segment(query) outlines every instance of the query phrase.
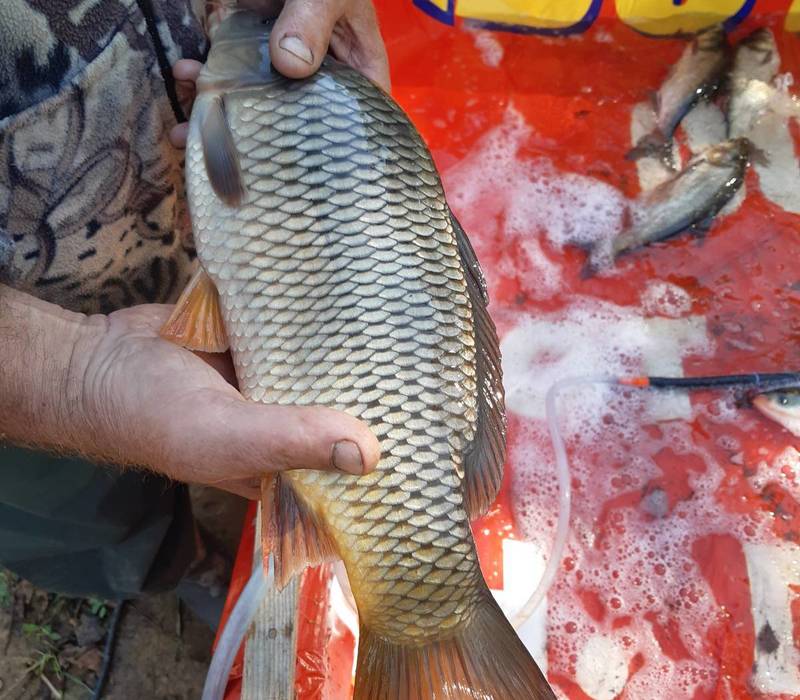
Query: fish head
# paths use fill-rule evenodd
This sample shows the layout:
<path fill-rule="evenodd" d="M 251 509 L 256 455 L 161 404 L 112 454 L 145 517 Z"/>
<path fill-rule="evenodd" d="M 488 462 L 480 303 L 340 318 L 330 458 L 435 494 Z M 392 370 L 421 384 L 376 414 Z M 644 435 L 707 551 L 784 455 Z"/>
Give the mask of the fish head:
<path fill-rule="evenodd" d="M 762 414 L 778 423 L 795 435 L 800 437 L 800 388 L 776 390 L 760 394 L 753 398 L 752 403 Z"/>
<path fill-rule="evenodd" d="M 769 84 L 774 78 L 780 69 L 780 57 L 773 32 L 769 28 L 763 27 L 756 30 L 742 40 L 737 44 L 734 70 L 734 74 L 746 80 L 759 80 Z"/>
<path fill-rule="evenodd" d="M 740 41 L 737 47 L 738 50 L 748 52 L 760 64 L 764 65 L 779 60 L 774 34 L 768 27 L 763 27 L 756 30 Z"/>
<path fill-rule="evenodd" d="M 727 34 L 722 24 L 716 24 L 702 30 L 696 34 L 694 41 L 697 50 L 715 53 L 728 47 Z"/>
<path fill-rule="evenodd" d="M 225 14 L 223 18 L 212 30 L 210 51 L 197 82 L 198 92 L 216 91 L 254 84 L 264 84 L 278 79 L 279 75 L 271 66 L 269 47 L 269 36 L 275 21 L 267 15 L 250 9 L 237 9 Z"/>

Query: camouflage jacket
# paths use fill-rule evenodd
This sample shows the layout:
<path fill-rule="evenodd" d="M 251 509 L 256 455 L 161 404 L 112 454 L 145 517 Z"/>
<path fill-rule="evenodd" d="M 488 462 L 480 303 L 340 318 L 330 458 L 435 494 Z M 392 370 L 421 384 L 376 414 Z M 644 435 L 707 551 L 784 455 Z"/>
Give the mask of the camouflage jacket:
<path fill-rule="evenodd" d="M 182 189 L 182 154 L 168 144 L 166 133 L 184 115 L 168 68 L 181 56 L 202 59 L 206 48 L 196 0 L 1 0 L 0 5 L 0 279 L 17 288 L 76 311 L 101 312 L 145 302 L 173 301 L 190 275 L 194 257 Z"/>

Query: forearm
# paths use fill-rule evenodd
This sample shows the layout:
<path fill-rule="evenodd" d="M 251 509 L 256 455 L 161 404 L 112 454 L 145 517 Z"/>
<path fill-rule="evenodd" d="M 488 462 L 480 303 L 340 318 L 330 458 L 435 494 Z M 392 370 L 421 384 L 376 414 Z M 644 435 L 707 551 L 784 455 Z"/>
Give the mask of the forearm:
<path fill-rule="evenodd" d="M 66 311 L 58 307 L 0 284 L 0 406 L 0 440 L 43 449 L 75 452 L 84 451 L 79 439 L 81 431 L 82 370 L 86 349 L 102 321 Z"/>

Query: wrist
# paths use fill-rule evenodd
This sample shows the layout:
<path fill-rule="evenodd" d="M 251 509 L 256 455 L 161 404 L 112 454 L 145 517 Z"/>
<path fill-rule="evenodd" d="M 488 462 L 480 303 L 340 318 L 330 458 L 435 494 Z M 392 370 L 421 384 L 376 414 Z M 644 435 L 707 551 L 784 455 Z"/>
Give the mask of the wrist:
<path fill-rule="evenodd" d="M 83 406 L 82 376 L 91 348 L 102 332 L 103 317 L 89 317 L 71 312 L 4 286 L 0 285 L 0 347 L 4 358 L 3 367 L 0 371 L 0 433 L 12 442 L 48 449 L 72 451 L 82 451 L 80 440 Z"/>

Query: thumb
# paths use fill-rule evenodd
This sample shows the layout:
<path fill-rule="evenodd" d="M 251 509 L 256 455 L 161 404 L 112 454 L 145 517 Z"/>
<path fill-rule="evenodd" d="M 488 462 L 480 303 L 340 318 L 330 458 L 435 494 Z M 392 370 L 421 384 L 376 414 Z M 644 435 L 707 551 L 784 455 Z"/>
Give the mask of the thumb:
<path fill-rule="evenodd" d="M 183 417 L 167 422 L 169 433 L 166 439 L 170 455 L 175 458 L 176 468 L 175 478 L 212 484 L 232 479 L 260 478 L 272 472 L 290 469 L 316 469 L 359 475 L 374 471 L 380 457 L 380 445 L 365 423 L 345 413 L 319 406 L 304 407 L 262 404 L 245 400 L 235 395 L 212 391 L 203 396 L 191 396 L 184 408 L 172 406 L 173 413 Z"/>
<path fill-rule="evenodd" d="M 281 73 L 290 78 L 303 78 L 312 75 L 319 67 L 327 52 L 334 26 L 344 11 L 344 0 L 287 0 L 285 5 L 276 22 L 270 36 L 270 55 L 273 66 Z"/>

